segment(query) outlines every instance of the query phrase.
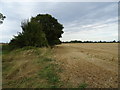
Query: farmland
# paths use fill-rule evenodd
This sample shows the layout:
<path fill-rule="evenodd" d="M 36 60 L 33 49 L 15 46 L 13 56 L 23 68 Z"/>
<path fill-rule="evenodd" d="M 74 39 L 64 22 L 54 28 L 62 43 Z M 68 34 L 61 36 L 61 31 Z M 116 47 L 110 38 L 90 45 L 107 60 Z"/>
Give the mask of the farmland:
<path fill-rule="evenodd" d="M 73 87 L 77 87 L 80 84 L 86 84 L 91 88 L 104 88 L 104 87 L 108 88 L 112 87 L 116 88 L 118 84 L 118 80 L 117 82 L 118 76 L 118 44 L 112 43 L 82 43 L 80 44 L 64 44 L 56 46 L 55 50 L 53 51 L 55 52 L 54 56 L 58 62 L 59 64 L 60 62 L 62 66 L 64 71 L 60 74 L 62 81 L 64 81 L 66 83 L 65 86 L 67 87 L 69 86 Z M 66 84 L 69 84 L 68 86 Z"/>
<path fill-rule="evenodd" d="M 43 88 L 64 88 L 68 89 L 73 90 L 74 88 L 78 90 L 82 90 L 85 88 L 116 88 L 116 89 L 120 87 L 119 74 L 119 68 L 120 64 L 119 59 L 120 56 L 118 52 L 120 48 L 118 48 L 120 42 L 118 33 L 119 25 L 118 21 L 120 14 L 118 13 L 119 9 L 120 2 L 115 1 L 115 2 L 80 2 L 57 2 L 54 0 L 46 0 L 41 2 L 37 1 L 33 2 L 27 0 L 27 2 L 22 2 L 26 0 L 21 0 L 21 2 L 16 2 L 18 1 L 10 0 L 13 2 L 8 3 L 7 0 L 3 0 L 1 1 L 0 24 L 1 35 L 0 42 L 0 60 L 1 58 L 0 67 L 0 86 L 2 86 L 2 89 L 11 88 L 32 88 L 40 89 Z"/>
<path fill-rule="evenodd" d="M 68 44 L 63 44 L 57 45 L 53 48 L 32 48 L 25 48 L 14 50 L 10 52 L 7 52 L 3 53 L 2 57 L 3 57 L 2 61 L 3 67 L 3 87 L 6 88 L 14 88 L 12 87 L 19 88 L 57 88 L 55 87 L 64 88 L 79 88 L 83 87 L 92 88 L 108 88 L 112 87 L 113 88 L 117 88 L 118 86 L 118 44 L 116 43 L 66 43 Z"/>

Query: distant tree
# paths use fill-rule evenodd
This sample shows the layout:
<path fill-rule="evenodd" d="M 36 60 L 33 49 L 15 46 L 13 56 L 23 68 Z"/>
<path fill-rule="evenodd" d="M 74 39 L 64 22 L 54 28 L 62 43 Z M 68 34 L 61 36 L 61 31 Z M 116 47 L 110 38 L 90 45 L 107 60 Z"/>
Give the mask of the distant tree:
<path fill-rule="evenodd" d="M 71 40 L 73 41 L 70 41 L 70 43 L 82 43 L 82 41 L 75 40 Z"/>
<path fill-rule="evenodd" d="M 103 41 L 103 43 L 106 43 L 106 41 Z"/>
<path fill-rule="evenodd" d="M 61 43 L 59 39 L 60 38 L 62 33 L 63 33 L 62 28 L 63 30 L 63 26 L 59 23 L 58 23 L 57 19 L 56 19 L 50 15 L 48 14 L 40 14 L 35 17 L 33 17 L 29 20 L 31 21 L 26 21 L 25 23 L 25 21 L 21 23 L 22 31 L 22 33 L 19 33 L 18 36 L 14 36 L 14 38 L 10 41 L 9 45 L 13 46 L 14 47 L 21 47 L 19 48 L 26 46 L 34 46 L 39 47 L 48 46 L 52 46 L 58 44 L 60 44 Z"/>
<path fill-rule="evenodd" d="M 100 43 L 102 43 L 101 39 L 99 42 Z"/>
<path fill-rule="evenodd" d="M 7 17 L 5 16 L 1 13 L 0 14 L 0 24 L 2 24 L 4 19 Z"/>
<path fill-rule="evenodd" d="M 115 41 L 114 39 L 113 43 L 117 42 Z"/>

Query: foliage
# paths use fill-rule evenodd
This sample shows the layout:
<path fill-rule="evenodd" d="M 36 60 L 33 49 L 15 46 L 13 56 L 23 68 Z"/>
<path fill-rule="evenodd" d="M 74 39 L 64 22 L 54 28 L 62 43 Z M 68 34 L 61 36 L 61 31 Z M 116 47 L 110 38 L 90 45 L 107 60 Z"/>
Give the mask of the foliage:
<path fill-rule="evenodd" d="M 2 24 L 4 19 L 7 17 L 5 16 L 1 13 L 0 14 L 0 24 Z"/>
<path fill-rule="evenodd" d="M 6 54 L 10 52 L 11 51 L 11 47 L 7 44 L 3 44 L 2 47 L 2 54 Z"/>
<path fill-rule="evenodd" d="M 34 21 L 39 22 L 40 26 L 41 24 L 42 26 L 43 29 L 42 29 L 45 34 L 49 45 L 53 45 L 61 43 L 60 42 L 59 38 L 63 36 L 60 35 L 63 33 L 62 28 L 63 30 L 63 26 L 59 23 L 58 23 L 57 19 L 56 19 L 50 15 L 49 14 L 45 14 L 45 15 L 40 14 L 35 17 L 32 17 L 31 21 Z"/>
<path fill-rule="evenodd" d="M 9 44 L 13 46 L 14 47 L 21 47 L 19 48 L 26 46 L 34 46 L 38 47 L 47 46 L 47 41 L 45 35 L 42 30 L 40 24 L 39 26 L 37 22 L 26 22 L 28 23 L 24 23 L 22 27 L 24 27 L 23 31 L 24 30 L 21 34 L 20 32 L 18 36 L 14 36 L 14 37 Z"/>
<path fill-rule="evenodd" d="M 116 40 L 110 41 L 100 41 L 102 40 L 98 41 L 81 41 L 77 40 L 74 40 L 70 41 L 66 41 L 61 43 L 119 43 L 120 41 L 114 41 Z"/>
<path fill-rule="evenodd" d="M 21 32 L 23 33 L 19 33 L 18 36 L 14 36 L 14 38 L 10 41 L 9 46 L 10 44 L 13 48 L 17 47 L 21 48 L 25 46 L 32 46 L 39 47 L 48 46 L 52 46 L 58 44 L 60 44 L 61 43 L 59 39 L 60 38 L 62 33 L 63 33 L 62 28 L 63 30 L 63 26 L 59 23 L 58 23 L 57 19 L 56 19 L 50 15 L 48 14 L 40 14 L 35 17 L 33 17 L 29 20 L 31 21 L 22 22 L 22 25 L 21 26 L 23 31 Z"/>

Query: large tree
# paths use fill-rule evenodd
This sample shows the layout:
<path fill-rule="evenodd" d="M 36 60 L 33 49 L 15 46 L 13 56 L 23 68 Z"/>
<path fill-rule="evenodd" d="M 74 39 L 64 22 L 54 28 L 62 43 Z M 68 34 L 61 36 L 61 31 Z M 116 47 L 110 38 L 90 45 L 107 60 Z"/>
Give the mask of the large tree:
<path fill-rule="evenodd" d="M 60 38 L 62 33 L 63 33 L 62 28 L 63 30 L 63 26 L 59 23 L 58 23 L 57 19 L 56 19 L 50 15 L 48 14 L 40 14 L 35 17 L 33 17 L 29 20 L 31 21 L 22 22 L 21 28 L 22 26 L 22 32 L 17 35 L 19 36 L 14 36 L 14 37 L 10 42 L 9 44 L 14 47 L 17 47 L 32 46 L 40 47 L 45 46 L 50 46 L 48 45 L 52 46 L 58 44 L 60 44 L 61 43 L 59 39 Z"/>
<path fill-rule="evenodd" d="M 35 21 L 39 23 L 41 26 L 42 24 L 42 29 L 43 27 L 42 31 L 46 34 L 46 39 L 47 37 L 48 43 L 49 45 L 53 45 L 61 43 L 60 39 L 59 38 L 63 36 L 61 36 L 63 33 L 62 28 L 63 30 L 63 25 L 59 23 L 58 23 L 57 19 L 56 19 L 50 15 L 48 14 L 43 15 L 45 14 L 40 14 L 35 17 L 32 17 L 31 21 Z"/>

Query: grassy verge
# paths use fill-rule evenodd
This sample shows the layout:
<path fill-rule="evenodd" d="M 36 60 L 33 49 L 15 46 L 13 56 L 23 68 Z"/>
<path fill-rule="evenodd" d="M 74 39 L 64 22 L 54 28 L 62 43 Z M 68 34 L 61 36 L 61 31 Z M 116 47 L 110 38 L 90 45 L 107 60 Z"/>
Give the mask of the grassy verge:
<path fill-rule="evenodd" d="M 27 47 L 20 49 L 18 49 L 10 51 L 9 50 L 7 46 L 4 46 L 2 56 L 2 61 L 3 77 L 3 88 L 55 88 L 60 86 L 60 82 L 58 72 L 59 74 L 59 69 L 60 69 L 58 65 L 54 63 L 55 61 L 52 57 L 52 52 L 50 48 L 41 48 L 31 47 Z"/>

